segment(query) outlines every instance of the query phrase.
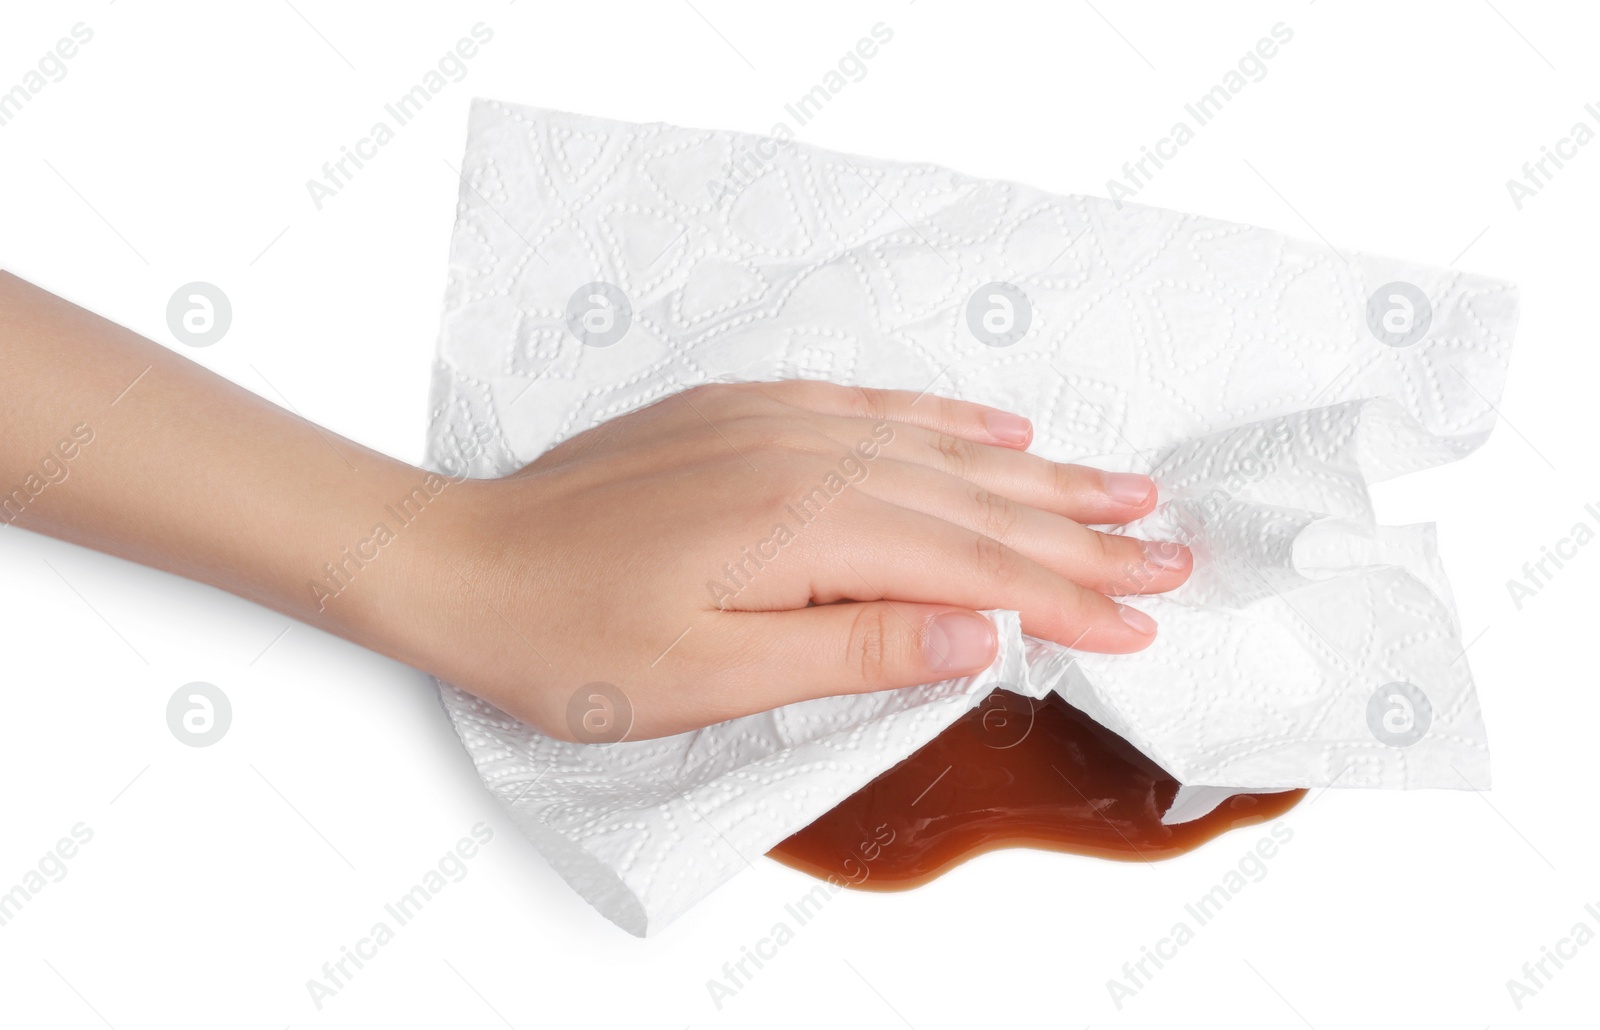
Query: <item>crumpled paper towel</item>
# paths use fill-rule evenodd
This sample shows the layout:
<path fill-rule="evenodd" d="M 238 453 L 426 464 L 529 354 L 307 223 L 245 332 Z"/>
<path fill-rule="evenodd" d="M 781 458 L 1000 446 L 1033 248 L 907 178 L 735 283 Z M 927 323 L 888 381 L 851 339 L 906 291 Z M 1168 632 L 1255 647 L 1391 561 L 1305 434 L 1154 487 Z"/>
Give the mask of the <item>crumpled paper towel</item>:
<path fill-rule="evenodd" d="M 1378 526 L 1367 484 L 1461 457 L 1485 441 L 1493 423 L 1517 313 L 1514 287 L 1485 277 L 1354 253 L 1208 218 L 968 177 L 942 168 L 845 156 L 790 141 L 592 118 L 477 100 L 472 109 L 432 401 L 429 462 L 483 476 L 507 474 L 584 429 L 704 380 L 805 376 L 849 384 L 933 390 L 1023 413 L 1036 423 L 1036 454 L 1155 475 L 1163 503 L 1127 533 L 1186 541 L 1197 554 L 1192 581 L 1173 593 L 1136 600 L 1161 624 L 1155 645 L 1134 655 L 1079 654 L 1021 635 L 1016 613 L 992 612 L 1004 643 L 996 666 L 977 677 L 875 695 L 815 700 L 670 738 L 597 747 L 554 742 L 450 685 L 441 695 L 484 780 L 562 876 L 609 918 L 637 935 L 656 931 L 759 856 L 928 740 L 999 683 L 1038 697 L 1052 689 L 1127 739 L 1187 785 L 1169 819 L 1193 818 L 1233 788 L 1486 786 L 1486 737 L 1431 526 Z M 611 285 L 632 319 L 618 342 L 581 341 L 568 322 L 574 292 L 595 281 Z"/>

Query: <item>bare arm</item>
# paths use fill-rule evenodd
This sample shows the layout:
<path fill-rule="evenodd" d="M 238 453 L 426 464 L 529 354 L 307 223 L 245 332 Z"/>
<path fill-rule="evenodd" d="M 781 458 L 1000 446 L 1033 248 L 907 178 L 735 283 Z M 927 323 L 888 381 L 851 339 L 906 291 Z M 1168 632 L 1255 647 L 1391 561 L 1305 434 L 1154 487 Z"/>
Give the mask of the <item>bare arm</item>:
<path fill-rule="evenodd" d="M 157 344 L 6 273 L 0 273 L 0 490 L 0 520 L 221 587 L 370 646 L 377 644 L 371 613 L 355 602 L 318 609 L 308 587 L 319 567 L 367 532 L 389 498 L 402 496 L 422 472 L 314 426 Z"/>
<path fill-rule="evenodd" d="M 1025 453 L 1032 429 L 1020 417 L 949 399 L 800 382 L 698 387 L 577 436 L 504 480 L 460 480 L 434 475 L 327 432 L 152 342 L 3 272 L 0 279 L 0 520 L 218 586 L 448 679 L 560 738 L 586 739 L 568 703 L 591 682 L 614 683 L 628 700 L 631 738 L 675 732 L 805 698 L 915 684 L 981 670 L 997 646 L 980 608 L 1018 609 L 1028 632 L 1087 650 L 1136 651 L 1153 639 L 1151 620 L 1105 595 L 1169 590 L 1189 575 L 1189 553 L 1083 528 L 1139 518 L 1156 504 L 1149 479 L 1051 463 Z"/>

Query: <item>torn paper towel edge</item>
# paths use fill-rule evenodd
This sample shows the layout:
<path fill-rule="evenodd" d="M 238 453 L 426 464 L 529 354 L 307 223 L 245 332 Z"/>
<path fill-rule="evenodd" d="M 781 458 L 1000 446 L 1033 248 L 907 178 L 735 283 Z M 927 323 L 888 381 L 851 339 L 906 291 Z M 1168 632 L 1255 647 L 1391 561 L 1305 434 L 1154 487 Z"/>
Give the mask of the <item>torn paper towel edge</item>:
<path fill-rule="evenodd" d="M 578 796 L 534 799 L 537 763 L 585 764 L 586 756 L 549 752 L 542 740 L 525 739 L 525 728 L 453 688 L 442 687 L 443 697 L 485 779 L 547 854 L 570 843 L 573 854 L 552 854 L 552 863 L 604 912 L 637 933 L 658 928 L 779 839 L 811 819 L 843 797 L 931 737 L 986 689 L 981 677 L 973 683 L 914 688 L 894 711 L 850 708 L 837 713 L 770 712 L 775 723 L 818 717 L 838 735 L 848 731 L 861 748 L 838 751 L 850 760 L 844 767 L 792 765 L 798 750 L 788 746 L 740 769 L 708 768 L 703 781 L 638 811 L 643 820 L 608 837 L 585 836 L 586 828 L 618 817 L 621 810 L 607 807 L 606 762 L 594 759 L 594 782 L 577 784 Z M 1372 526 L 1362 481 L 1357 504 L 1342 492 L 1326 510 L 1279 511 L 1268 497 L 1255 498 L 1222 491 L 1243 506 L 1230 512 L 1222 528 L 1253 526 L 1275 531 L 1284 546 L 1278 560 L 1221 584 L 1237 609 L 1268 628 L 1289 620 L 1288 609 L 1316 604 L 1345 604 L 1376 591 L 1397 590 L 1407 595 L 1407 607 L 1423 612 L 1428 645 L 1418 659 L 1424 666 L 1458 658 L 1460 634 L 1427 529 Z M 1356 284 L 1405 278 L 1423 283 L 1429 296 L 1438 298 L 1439 337 L 1460 342 L 1457 348 L 1473 380 L 1408 383 L 1401 418 L 1373 417 L 1358 404 L 1367 389 L 1388 390 L 1390 377 L 1377 350 L 1324 387 L 1326 407 L 1314 411 L 1357 427 L 1369 420 L 1381 432 L 1399 432 L 1412 448 L 1370 448 L 1363 454 L 1363 478 L 1370 481 L 1459 457 L 1480 444 L 1493 422 L 1493 401 L 1498 397 L 1515 317 L 1515 291 L 1506 283 L 1365 255 L 1344 256 Z M 1336 783 L 1342 786 L 1454 786 L 1445 767 L 1457 765 L 1480 786 L 1487 774 L 1487 754 L 1469 675 L 1449 685 L 1444 714 L 1460 731 L 1447 748 L 1403 754 L 1360 738 L 1364 730 L 1345 734 L 1360 745 L 1325 768 L 1308 768 L 1266 748 L 1256 750 L 1243 740 L 1237 758 L 1188 765 L 1158 740 L 1147 740 L 1122 716 L 1118 690 L 1142 689 L 1173 674 L 1158 664 L 1118 663 L 1127 656 L 1094 656 L 1094 668 L 1083 668 L 1080 660 L 1035 650 L 1041 642 L 1028 640 L 1029 661 L 1057 661 L 1056 688 L 1073 703 L 1115 729 L 1197 791 L 1209 785 L 1268 788 Z M 433 390 L 434 420 L 430 433 L 430 461 L 451 455 L 453 422 L 491 426 L 490 448 L 475 459 L 474 473 L 493 476 L 513 470 L 559 439 L 673 390 L 641 387 L 634 402 L 617 409 L 577 411 L 558 424 L 544 419 L 508 427 L 498 417 L 528 383 L 510 364 L 482 369 L 452 346 L 448 319 Z M 539 131 L 611 145 L 634 134 L 692 134 L 662 126 L 640 126 L 476 101 L 461 191 L 461 214 L 452 248 L 460 248 L 466 226 L 490 242 L 509 231 L 472 208 L 492 207 L 483 191 L 497 198 L 511 170 L 497 169 L 485 179 L 484 153 L 473 149 L 481 132 L 499 121 L 520 120 L 533 147 L 541 146 Z M 1210 527 L 1195 525 L 1195 496 L 1180 505 L 1182 444 L 1136 441 L 1161 457 L 1164 504 L 1144 525 L 1129 528 L 1142 536 L 1157 536 L 1155 529 L 1189 522 L 1189 539 L 1205 545 Z M 729 847 L 727 856 L 697 855 L 699 869 L 679 869 L 669 845 L 651 851 L 656 864 L 645 870 L 631 864 L 649 832 L 670 839 L 675 823 L 708 822 Z M 1131 204 L 1114 214 L 1109 203 L 1092 198 L 1052 198 L 1084 212 L 1092 225 L 1110 223 L 1122 230 L 1141 219 L 1186 218 Z M 1185 598 L 1174 595 L 1140 601 L 1165 627 L 1197 611 L 1188 599 L 1206 596 L 1198 585 Z M 1211 243 L 1226 250 L 1235 234 L 1249 241 L 1262 231 L 1203 220 Z M 783 804 L 782 820 L 741 819 L 741 794 L 761 795 L 756 804 Z M 1075 451 L 1072 459 L 1116 467 L 1130 456 L 1109 438 L 1103 453 Z M 1315 246 L 1283 239 L 1284 261 L 1308 264 Z M 756 141 L 740 134 L 692 132 L 693 137 L 733 149 L 730 141 Z M 964 390 L 954 374 L 949 391 L 979 402 L 1004 404 L 1007 399 Z M 1364 553 L 1363 564 L 1343 568 L 1329 552 L 1341 548 Z M 975 181 L 923 165 L 914 170 L 933 182 L 943 176 L 969 187 Z M 651 899 L 675 875 L 684 880 L 675 899 L 663 903 Z M 784 797 L 785 776 L 806 787 L 802 801 Z M 791 143 L 791 151 L 820 161 L 839 156 Z M 1306 635 L 1306 653 L 1339 648 Z M 1315 355 L 1316 333 L 1310 339 L 1285 341 Z M 907 167 L 858 159 L 876 172 Z M 1364 656 L 1363 673 L 1384 669 L 1384 662 Z M 851 722 L 878 720 L 876 727 L 897 726 L 893 734 Z M 750 369 L 750 378 L 771 377 L 771 369 Z M 1204 488 L 1204 474 L 1186 484 L 1196 490 Z M 1285 470 L 1279 467 L 1265 481 L 1269 488 Z M 1249 632 L 1236 641 L 1248 652 Z M 1122 431 L 1137 437 L 1138 426 L 1123 426 Z M 892 736 L 892 748 L 873 752 Z M 1481 404 L 1462 387 L 1478 391 Z M 1021 193 L 1026 188 L 994 184 Z M 1093 388 L 1080 380 L 1073 389 Z"/>

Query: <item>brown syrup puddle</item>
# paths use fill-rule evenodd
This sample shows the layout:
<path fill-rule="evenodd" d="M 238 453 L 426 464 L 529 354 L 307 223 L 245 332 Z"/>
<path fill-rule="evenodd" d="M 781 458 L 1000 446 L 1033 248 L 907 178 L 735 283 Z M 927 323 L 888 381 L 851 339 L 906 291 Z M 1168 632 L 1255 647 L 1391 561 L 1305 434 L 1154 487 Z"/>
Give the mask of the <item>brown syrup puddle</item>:
<path fill-rule="evenodd" d="M 1164 826 L 1160 819 L 1174 798 L 1179 784 L 1131 745 L 1052 694 L 1039 701 L 999 689 L 930 742 L 769 852 L 786 865 L 845 886 L 884 892 L 918 887 L 973 856 L 1004 847 L 1029 847 L 1119 860 L 1154 860 L 1182 854 L 1228 831 L 1276 818 L 1299 802 L 1305 790 L 1235 795 L 1206 816 L 1177 826 Z"/>

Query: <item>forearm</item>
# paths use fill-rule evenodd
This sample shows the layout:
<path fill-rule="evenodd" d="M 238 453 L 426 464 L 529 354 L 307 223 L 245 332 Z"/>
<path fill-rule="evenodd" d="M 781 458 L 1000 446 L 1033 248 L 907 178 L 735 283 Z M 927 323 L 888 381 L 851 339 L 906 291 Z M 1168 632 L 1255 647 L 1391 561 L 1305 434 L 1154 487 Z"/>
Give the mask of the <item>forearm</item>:
<path fill-rule="evenodd" d="M 1032 426 L 1014 413 L 911 391 L 853 390 L 813 381 L 706 385 L 665 398 L 566 441 L 512 476 L 475 481 L 432 475 L 325 431 L 140 336 L 0 272 L 0 528 L 22 526 L 205 582 L 269 606 L 457 684 L 549 734 L 583 742 L 674 733 L 804 699 L 924 683 L 977 672 L 991 664 L 999 642 L 984 608 L 1020 611 L 1023 631 L 1070 647 L 1124 654 L 1149 644 L 1155 622 L 1111 595 L 1172 590 L 1192 568 L 1187 550 L 1086 528 L 1142 518 L 1158 503 L 1149 478 L 1054 463 L 1025 452 Z M 596 736 L 594 698 L 603 697 L 606 735 Z"/>
<path fill-rule="evenodd" d="M 220 587 L 382 650 L 392 651 L 378 617 L 385 584 L 415 571 L 406 548 L 386 549 L 378 561 L 362 562 L 359 553 L 379 524 L 396 524 L 388 509 L 426 479 L 424 472 L 325 431 L 158 345 L 4 272 L 0 275 L 0 521 L 88 546 Z"/>

